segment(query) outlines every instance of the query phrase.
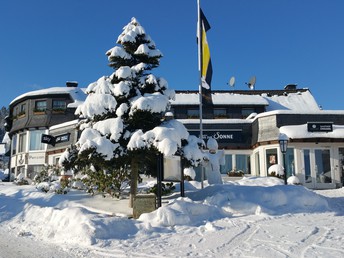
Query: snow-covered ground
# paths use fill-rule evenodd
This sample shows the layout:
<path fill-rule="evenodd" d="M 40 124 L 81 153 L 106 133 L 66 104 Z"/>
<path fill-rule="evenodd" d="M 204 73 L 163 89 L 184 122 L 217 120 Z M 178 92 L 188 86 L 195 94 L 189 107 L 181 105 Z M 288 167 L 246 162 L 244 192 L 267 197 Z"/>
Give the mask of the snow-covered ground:
<path fill-rule="evenodd" d="M 344 188 L 331 190 L 311 191 L 301 186 L 291 185 L 285 186 L 280 179 L 271 178 L 245 178 L 241 180 L 220 185 L 209 185 L 202 190 L 198 182 L 185 182 L 186 198 L 180 198 L 177 193 L 164 199 L 162 207 L 151 213 L 143 214 L 136 220 L 128 217 L 132 213 L 126 198 L 120 200 L 98 196 L 92 197 L 78 190 L 72 190 L 66 195 L 39 192 L 34 186 L 17 186 L 12 183 L 0 182 L 0 257 L 181 257 L 328 257 L 344 257 L 343 245 L 344 241 Z M 153 184 L 147 181 L 140 189 Z"/>

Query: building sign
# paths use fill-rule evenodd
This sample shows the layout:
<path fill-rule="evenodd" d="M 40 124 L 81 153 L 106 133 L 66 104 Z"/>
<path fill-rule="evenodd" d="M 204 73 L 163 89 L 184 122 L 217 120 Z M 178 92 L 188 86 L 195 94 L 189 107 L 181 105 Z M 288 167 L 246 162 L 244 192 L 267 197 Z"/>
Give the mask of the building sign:
<path fill-rule="evenodd" d="M 70 133 L 65 133 L 67 134 L 60 135 L 55 137 L 55 143 L 68 142 L 70 138 Z"/>
<path fill-rule="evenodd" d="M 181 164 L 180 157 L 178 156 L 165 156 L 163 162 L 163 180 L 166 181 L 181 181 Z"/>
<path fill-rule="evenodd" d="M 333 123 L 329 122 L 308 122 L 307 125 L 308 132 L 332 132 L 333 130 Z"/>
<path fill-rule="evenodd" d="M 28 156 L 28 163 L 29 165 L 40 164 L 44 164 L 45 162 L 45 153 L 29 153 Z"/>
<path fill-rule="evenodd" d="M 203 140 L 207 141 L 211 137 L 215 139 L 220 144 L 237 142 L 241 142 L 242 131 L 239 129 L 234 130 L 232 129 L 211 130 L 208 129 L 203 131 Z M 199 130 L 188 130 L 190 134 L 199 137 Z"/>
<path fill-rule="evenodd" d="M 54 146 L 55 144 L 55 137 L 50 135 L 42 134 L 41 141 L 43 143 L 50 144 Z"/>
<path fill-rule="evenodd" d="M 55 144 L 63 142 L 68 142 L 70 139 L 70 133 L 66 133 L 66 134 L 59 135 L 54 137 L 55 136 L 50 135 L 42 134 L 41 142 L 44 143 L 49 144 L 53 146 L 55 146 Z"/>

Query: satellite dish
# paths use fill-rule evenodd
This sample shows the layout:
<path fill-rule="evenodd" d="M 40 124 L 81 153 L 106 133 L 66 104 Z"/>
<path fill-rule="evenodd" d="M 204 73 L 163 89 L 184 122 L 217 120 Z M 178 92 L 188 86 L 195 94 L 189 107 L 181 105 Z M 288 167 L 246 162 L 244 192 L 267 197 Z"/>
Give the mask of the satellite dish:
<path fill-rule="evenodd" d="M 245 83 L 248 85 L 249 89 L 254 90 L 254 88 L 256 81 L 256 76 L 252 76 L 249 82 L 250 83 Z"/>
<path fill-rule="evenodd" d="M 229 85 L 230 87 L 234 87 L 235 83 L 235 78 L 236 77 L 232 76 L 229 81 Z"/>

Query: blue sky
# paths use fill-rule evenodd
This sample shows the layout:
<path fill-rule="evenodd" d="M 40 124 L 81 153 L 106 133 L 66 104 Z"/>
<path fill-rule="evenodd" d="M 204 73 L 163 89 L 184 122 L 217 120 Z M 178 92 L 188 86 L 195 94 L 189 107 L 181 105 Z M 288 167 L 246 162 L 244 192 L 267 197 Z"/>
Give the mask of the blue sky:
<path fill-rule="evenodd" d="M 0 0 L 0 84 L 3 92 L 0 96 L 0 106 L 7 106 L 18 95 L 34 90 L 56 86 L 64 86 L 67 80 L 78 81 L 81 88 L 103 76 L 112 74 L 105 52 L 114 46 L 119 34 L 132 17 L 136 17 L 164 55 L 158 68 L 153 71 L 154 75 L 164 77 L 169 83 L 170 88 L 178 90 L 198 90 L 197 51 L 196 38 L 197 0 L 175 0 L 171 1 L 143 0 L 53 0 Z M 344 0 L 201 0 L 202 8 L 211 26 L 211 30 L 207 34 L 213 65 L 212 89 L 229 89 L 228 82 L 231 76 L 236 76 L 235 90 L 247 89 L 246 83 L 254 74 L 257 78 L 256 89 L 282 89 L 286 84 L 295 83 L 301 88 L 309 88 L 319 104 L 325 109 L 344 109 L 344 64 Z"/>

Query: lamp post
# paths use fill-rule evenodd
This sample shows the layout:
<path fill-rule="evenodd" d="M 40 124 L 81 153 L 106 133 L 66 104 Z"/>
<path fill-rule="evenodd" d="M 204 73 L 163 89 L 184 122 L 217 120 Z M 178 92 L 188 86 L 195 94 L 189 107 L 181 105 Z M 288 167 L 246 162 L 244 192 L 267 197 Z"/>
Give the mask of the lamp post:
<path fill-rule="evenodd" d="M 279 141 L 280 149 L 283 155 L 283 160 L 284 176 L 284 181 L 285 185 L 287 185 L 287 181 L 286 164 L 286 160 L 285 155 L 287 150 L 288 142 L 289 139 L 287 135 L 280 133 L 278 141 Z"/>

